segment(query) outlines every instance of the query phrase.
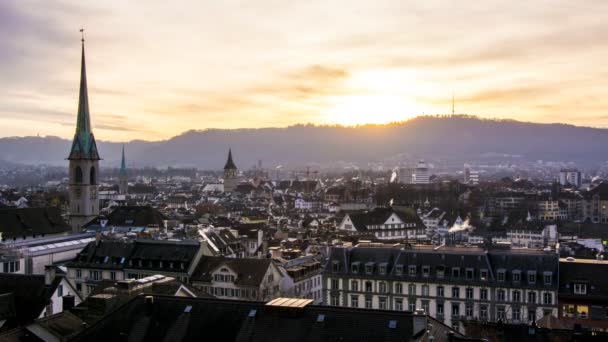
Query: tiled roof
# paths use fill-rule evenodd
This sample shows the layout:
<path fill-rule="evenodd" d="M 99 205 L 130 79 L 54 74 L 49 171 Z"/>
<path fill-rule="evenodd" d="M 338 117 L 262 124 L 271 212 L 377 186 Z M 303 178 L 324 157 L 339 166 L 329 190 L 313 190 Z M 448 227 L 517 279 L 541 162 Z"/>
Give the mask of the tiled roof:
<path fill-rule="evenodd" d="M 4 208 L 0 209 L 0 232 L 3 238 L 8 239 L 15 237 L 19 237 L 27 235 L 57 234 L 71 232 L 70 226 L 62 219 L 59 208 L 53 207 L 46 207 L 44 208 Z"/>

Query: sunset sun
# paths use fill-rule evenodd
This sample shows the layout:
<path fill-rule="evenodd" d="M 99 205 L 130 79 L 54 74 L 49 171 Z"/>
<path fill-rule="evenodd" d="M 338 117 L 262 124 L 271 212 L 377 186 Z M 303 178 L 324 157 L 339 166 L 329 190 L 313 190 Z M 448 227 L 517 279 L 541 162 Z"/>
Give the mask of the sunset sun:
<path fill-rule="evenodd" d="M 392 70 L 370 70 L 372 71 L 355 72 L 345 83 L 346 95 L 334 96 L 329 99 L 329 105 L 323 113 L 328 122 L 345 125 L 374 124 L 380 124 L 404 120 L 420 113 L 421 109 L 416 103 L 408 98 L 408 85 L 412 80 L 407 79 L 403 74 Z"/>

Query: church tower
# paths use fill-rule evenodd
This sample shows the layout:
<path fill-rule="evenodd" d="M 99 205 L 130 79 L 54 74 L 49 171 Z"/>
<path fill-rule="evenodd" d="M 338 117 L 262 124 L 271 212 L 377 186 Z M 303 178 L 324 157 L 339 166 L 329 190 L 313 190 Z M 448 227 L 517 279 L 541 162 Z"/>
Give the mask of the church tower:
<path fill-rule="evenodd" d="M 98 152 L 94 136 L 91 127 L 88 98 L 85 60 L 84 37 L 82 43 L 81 69 L 79 99 L 76 128 L 69 156 L 69 204 L 70 208 L 69 221 L 74 233 L 80 232 L 83 226 L 99 215 L 98 180 L 100 158 Z"/>
<path fill-rule="evenodd" d="M 119 194 L 124 195 L 128 194 L 128 178 L 126 164 L 125 159 L 125 155 L 124 144 L 122 147 L 122 157 L 120 170 L 119 175 Z"/>
<path fill-rule="evenodd" d="M 231 192 L 235 190 L 238 183 L 238 170 L 232 158 L 231 149 L 229 150 L 227 161 L 224 167 L 224 192 Z"/>

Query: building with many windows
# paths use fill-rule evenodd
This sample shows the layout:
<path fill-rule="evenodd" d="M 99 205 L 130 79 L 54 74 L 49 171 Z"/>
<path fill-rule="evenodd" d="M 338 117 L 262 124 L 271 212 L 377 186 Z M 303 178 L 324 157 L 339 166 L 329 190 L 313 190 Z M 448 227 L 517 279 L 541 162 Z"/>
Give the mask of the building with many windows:
<path fill-rule="evenodd" d="M 433 318 L 457 328 L 462 320 L 475 319 L 486 321 L 527 322 L 536 320 L 549 314 L 557 317 L 558 253 L 539 250 L 521 250 L 502 248 L 486 250 L 475 247 L 447 247 L 417 246 L 412 248 L 390 247 L 370 247 L 332 248 L 324 275 L 323 284 L 326 304 L 339 306 L 404 311 L 422 309 Z"/>
<path fill-rule="evenodd" d="M 383 240 L 408 239 L 427 239 L 426 228 L 417 213 L 412 209 L 398 210 L 391 208 L 376 208 L 372 210 L 350 213 L 346 215 L 338 226 L 338 229 L 352 235 L 371 237 Z"/>

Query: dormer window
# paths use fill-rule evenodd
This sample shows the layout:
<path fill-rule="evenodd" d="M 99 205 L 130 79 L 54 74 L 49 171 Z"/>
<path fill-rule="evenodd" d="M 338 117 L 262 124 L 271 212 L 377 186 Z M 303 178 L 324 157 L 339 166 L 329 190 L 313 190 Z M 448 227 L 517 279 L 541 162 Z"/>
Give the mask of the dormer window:
<path fill-rule="evenodd" d="M 480 272 L 480 279 L 483 281 L 487 281 L 488 279 L 488 270 L 486 269 L 481 269 Z"/>
<path fill-rule="evenodd" d="M 506 271 L 504 269 L 501 269 L 497 270 L 497 281 L 502 282 L 504 282 L 506 278 Z"/>
<path fill-rule="evenodd" d="M 416 275 L 416 266 L 414 265 L 410 265 L 408 268 L 408 273 L 410 277 L 415 277 Z"/>
<path fill-rule="evenodd" d="M 437 267 L 437 278 L 444 278 L 445 272 L 445 266 L 441 265 Z"/>
<path fill-rule="evenodd" d="M 474 276 L 474 270 L 471 268 L 467 268 L 465 272 L 466 272 L 466 279 L 469 280 L 473 280 Z"/>
<path fill-rule="evenodd" d="M 575 283 L 573 287 L 573 290 L 574 294 L 585 295 L 587 294 L 587 285 L 585 284 L 579 283 Z"/>
<path fill-rule="evenodd" d="M 351 272 L 355 274 L 359 272 L 359 264 L 360 266 L 359 262 L 355 262 L 351 264 Z"/>
<path fill-rule="evenodd" d="M 366 263 L 365 268 L 366 275 L 367 274 L 371 274 L 373 273 L 374 263 L 372 262 L 368 262 L 370 263 Z"/>
<path fill-rule="evenodd" d="M 430 266 L 422 266 L 422 276 L 425 277 L 429 277 L 430 273 Z"/>
<path fill-rule="evenodd" d="M 395 268 L 395 275 L 400 276 L 403 274 L 403 265 L 396 265 Z"/>
<path fill-rule="evenodd" d="M 460 268 L 455 267 L 453 268 L 452 269 L 452 278 L 456 279 L 460 277 Z"/>
<path fill-rule="evenodd" d="M 552 272 L 544 272 L 543 275 L 543 281 L 544 285 L 551 285 L 552 283 Z"/>
<path fill-rule="evenodd" d="M 339 261 L 333 261 L 332 266 L 332 271 L 335 272 L 339 272 L 340 268 L 340 266 L 339 268 L 340 264 Z"/>
<path fill-rule="evenodd" d="M 381 263 L 379 266 L 379 274 L 382 275 L 386 275 L 387 265 L 387 263 Z"/>
<path fill-rule="evenodd" d="M 536 282 L 536 272 L 534 271 L 528 271 L 528 283 L 531 284 L 535 284 Z"/>
<path fill-rule="evenodd" d="M 520 282 L 521 280 L 521 271 L 519 270 L 515 270 L 512 272 L 512 276 L 513 282 Z"/>

